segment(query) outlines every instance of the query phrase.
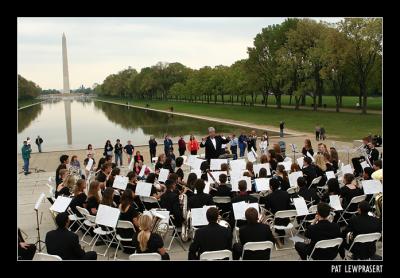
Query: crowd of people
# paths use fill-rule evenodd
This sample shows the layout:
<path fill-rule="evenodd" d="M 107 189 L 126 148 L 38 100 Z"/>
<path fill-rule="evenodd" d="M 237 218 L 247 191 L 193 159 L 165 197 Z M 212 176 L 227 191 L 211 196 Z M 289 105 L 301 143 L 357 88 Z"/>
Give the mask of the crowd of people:
<path fill-rule="evenodd" d="M 372 142 L 366 136 L 363 147 L 366 155 L 352 159 L 354 173 L 345 173 L 340 181 L 337 177 L 327 179 L 326 172 L 340 173 L 338 152 L 334 147 L 329 148 L 323 143 L 319 143 L 315 152 L 310 140 L 306 139 L 301 152 L 303 156 L 300 166 L 297 161 L 291 161 L 290 171 L 281 164 L 287 158 L 279 144 L 273 144 L 271 149 L 267 131 L 262 135 L 259 146 L 262 155 L 258 158 L 260 164 L 268 163 L 270 169 L 262 168 L 258 172 L 254 171 L 255 162 L 247 162 L 243 177 L 249 177 L 251 181 L 251 188 L 244 179 L 238 182 L 238 191 L 232 191 L 232 170 L 227 163 L 222 164 L 220 170 L 227 172 L 214 177 L 210 168 L 211 160 L 223 157 L 227 154 L 231 154 L 232 161 L 244 156 L 246 149 L 248 153 L 257 150 L 257 136 L 255 130 L 248 135 L 242 133 L 239 137 L 218 135 L 213 127 L 209 127 L 209 136 L 202 138 L 199 143 L 192 134 L 188 143 L 181 136 L 178 142 L 179 157 L 175 157 L 173 143 L 169 134 L 164 139 L 164 153 L 159 154 L 153 170 L 141 171 L 144 161 L 143 156 L 134 147 L 130 141 L 123 147 L 118 138 L 114 146 L 107 139 L 102 158 L 77 180 L 67 169 L 71 166 L 81 168 L 74 155 L 69 162 L 69 155 L 62 155 L 56 171 L 56 183 L 55 198 L 62 196 L 72 197 L 70 208 L 75 215 L 81 216 L 76 207 L 86 208 L 91 215 L 96 215 L 100 204 L 120 209 L 120 220 L 131 221 L 136 230 L 123 236 L 132 238 L 132 242 L 123 242 L 123 251 L 127 253 L 159 253 L 164 260 L 168 260 L 169 256 L 162 237 L 152 230 L 152 215 L 146 212 L 150 209 L 158 207 L 157 203 L 144 203 L 136 193 L 138 180 L 153 184 L 150 196 L 155 198 L 160 206 L 170 212 L 173 225 L 177 228 L 180 236 L 182 224 L 187 224 L 184 209 L 188 210 L 216 205 L 208 209 L 206 215 L 209 224 L 197 229 L 190 245 L 188 260 L 197 260 L 203 252 L 228 249 L 232 251 L 234 260 L 242 256 L 243 246 L 246 242 L 270 241 L 282 247 L 285 243 L 285 230 L 274 227 L 285 226 L 291 222 L 290 218 L 273 219 L 275 226 L 270 226 L 271 222 L 261 221 L 261 213 L 256 209 L 250 208 L 245 211 L 245 220 L 235 220 L 232 204 L 244 201 L 248 203 L 257 203 L 265 209 L 265 216 L 273 217 L 277 211 L 294 209 L 293 198 L 303 197 L 308 206 L 316 205 L 317 209 L 314 220 L 305 227 L 305 232 L 300 232 L 309 242 L 296 242 L 295 248 L 301 259 L 306 259 L 311 253 L 317 241 L 341 237 L 345 240 L 337 250 L 329 248 L 323 252 L 314 254 L 314 259 L 333 259 L 339 254 L 343 259 L 351 243 L 346 240 L 351 233 L 353 238 L 359 234 L 381 232 L 381 196 L 367 195 L 366 200 L 353 205 L 349 210 L 358 213 L 345 215 L 346 221 L 338 222 L 340 213 L 335 213 L 329 204 L 331 195 L 339 195 L 343 209 L 350 203 L 353 197 L 363 195 L 362 180 L 378 179 L 382 181 L 382 162 Z M 59 213 L 56 218 L 58 229 L 47 234 L 46 241 L 48 253 L 58 255 L 63 259 L 96 259 L 95 253 L 86 253 L 81 249 L 77 235 L 72 232 L 76 227 L 71 228 L 67 213 Z M 205 148 L 205 158 L 200 167 L 200 174 L 191 172 L 185 177 L 183 154 L 187 151 L 195 156 L 200 148 Z M 113 189 L 113 181 L 120 171 L 125 154 L 129 165 L 133 158 L 134 164 L 127 174 L 128 184 L 125 190 Z M 354 258 L 366 259 L 375 257 L 376 250 L 374 243 L 352 249 Z M 303 172 L 297 180 L 298 186 L 294 192 L 290 190 L 289 172 Z M 270 259 L 270 251 L 247 253 L 246 259 Z M 259 191 L 255 183 L 257 178 L 268 178 L 269 190 Z M 149 142 L 150 159 L 156 156 L 157 143 L 153 136 Z M 161 169 L 166 169 L 170 172 L 166 182 L 158 182 L 158 176 Z M 84 165 L 88 164 L 89 159 L 95 159 L 96 154 L 89 144 Z M 214 197 L 229 197 L 231 201 L 225 204 L 214 203 Z M 232 245 L 232 239 L 236 226 L 239 230 L 239 240 Z M 222 218 L 228 223 L 228 228 L 218 224 Z M 359 165 L 366 160 L 370 166 L 364 168 Z M 87 180 L 91 172 L 95 173 L 94 180 Z M 318 183 L 312 183 L 317 177 L 322 177 Z M 209 192 L 204 191 L 207 184 L 211 186 Z M 326 186 L 322 193 L 316 189 Z M 106 244 L 100 240 L 97 244 Z"/>

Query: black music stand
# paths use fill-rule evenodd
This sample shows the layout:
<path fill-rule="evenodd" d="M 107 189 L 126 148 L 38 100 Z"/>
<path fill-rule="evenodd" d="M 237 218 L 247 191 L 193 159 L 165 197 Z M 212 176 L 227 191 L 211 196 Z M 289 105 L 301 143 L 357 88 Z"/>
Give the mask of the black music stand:
<path fill-rule="evenodd" d="M 43 192 L 39 197 L 35 205 L 34 209 L 36 213 L 37 229 L 36 227 L 37 233 L 37 240 L 34 244 L 39 246 L 38 250 L 40 251 L 38 252 L 42 252 L 41 244 L 42 242 L 45 246 L 45 242 L 40 239 L 40 226 L 41 220 L 39 221 L 38 211 L 41 203 L 42 203 L 44 198 L 45 198 L 45 194 Z M 41 219 L 42 219 L 43 212 L 41 215 Z"/>

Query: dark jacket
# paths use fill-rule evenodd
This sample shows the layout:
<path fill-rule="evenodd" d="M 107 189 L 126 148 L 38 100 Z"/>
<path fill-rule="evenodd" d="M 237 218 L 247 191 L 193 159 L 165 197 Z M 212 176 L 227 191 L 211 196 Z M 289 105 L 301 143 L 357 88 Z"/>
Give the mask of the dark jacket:
<path fill-rule="evenodd" d="M 183 139 L 179 139 L 178 142 L 178 148 L 184 150 L 186 150 L 186 144 L 184 140 Z"/>
<path fill-rule="evenodd" d="M 249 242 L 270 241 L 274 243 L 275 241 L 271 231 L 268 225 L 260 223 L 253 224 L 247 224 L 241 227 L 240 228 L 239 233 L 240 243 L 243 245 Z M 270 258 L 270 254 L 271 250 L 266 251 L 262 250 L 263 251 L 246 251 L 244 255 L 246 260 L 254 260 L 258 259 L 269 260 Z"/>
<path fill-rule="evenodd" d="M 318 241 L 337 238 L 341 236 L 339 225 L 336 223 L 332 223 L 327 220 L 320 220 L 317 224 L 313 225 L 309 225 L 305 233 L 305 237 L 309 238 L 311 240 L 307 247 L 307 254 L 310 255 L 315 245 Z M 338 248 L 328 248 L 324 249 L 319 249 L 315 251 L 313 255 L 313 259 L 324 260 L 332 260 L 336 257 L 338 252 Z"/>
<path fill-rule="evenodd" d="M 348 225 L 345 230 L 343 234 L 344 240 L 345 240 L 347 233 L 352 232 L 353 236 L 353 240 L 357 235 L 362 234 L 373 233 L 382 231 L 382 224 L 379 219 L 368 215 L 367 213 L 362 215 L 355 215 L 349 220 Z M 376 245 L 375 241 L 370 243 L 358 243 L 353 246 L 351 250 L 355 258 L 353 259 L 369 259 L 375 254 L 376 250 Z M 352 243 L 350 241 L 350 246 Z"/>
<path fill-rule="evenodd" d="M 200 143 L 200 147 L 205 147 L 205 157 L 208 161 L 211 159 L 215 159 L 219 157 L 221 155 L 225 153 L 225 150 L 221 147 L 223 143 L 224 144 L 228 144 L 229 142 L 229 140 L 228 139 L 224 139 L 220 136 L 216 136 L 214 137 L 216 142 L 216 148 L 214 148 L 214 146 L 210 138 L 210 136 L 208 136 L 204 144 L 203 143 L 203 142 Z"/>
<path fill-rule="evenodd" d="M 156 150 L 157 144 L 159 144 L 155 141 L 157 140 L 149 140 L 149 146 L 150 150 Z"/>
<path fill-rule="evenodd" d="M 305 201 L 310 202 L 312 199 L 313 203 L 314 204 L 318 204 L 320 199 L 318 195 L 317 194 L 316 190 L 313 188 L 308 189 L 307 187 L 301 187 L 298 192 L 298 195 L 304 198 Z"/>
<path fill-rule="evenodd" d="M 230 230 L 216 223 L 210 223 L 206 226 L 198 229 L 195 234 L 194 239 L 190 246 L 189 251 L 188 260 L 195 260 L 199 259 L 201 253 L 208 251 L 213 251 L 222 250 L 226 249 L 231 250 L 232 240 L 232 234 Z"/>
<path fill-rule="evenodd" d="M 289 192 L 278 189 L 266 196 L 265 201 L 265 208 L 269 210 L 274 214 L 278 211 L 291 209 L 290 208 L 290 198 L 288 193 Z"/>
<path fill-rule="evenodd" d="M 167 155 L 169 152 L 173 147 L 173 143 L 171 139 L 165 139 L 164 142 L 164 151 Z"/>
<path fill-rule="evenodd" d="M 120 144 L 116 143 L 114 147 L 114 153 L 118 154 L 122 154 L 122 150 L 123 148 L 122 144 L 118 143 Z"/>
<path fill-rule="evenodd" d="M 199 192 L 195 194 L 188 199 L 188 207 L 189 209 L 194 208 L 200 208 L 206 205 L 207 206 L 214 205 L 214 203 L 211 195 L 201 192 L 201 193 Z"/>
<path fill-rule="evenodd" d="M 316 168 L 314 165 L 310 165 L 305 168 L 302 168 L 302 170 L 303 174 L 306 179 L 308 187 L 309 186 L 310 186 L 314 178 L 315 179 L 317 177 Z"/>
<path fill-rule="evenodd" d="M 258 201 L 259 200 L 255 197 L 248 194 L 244 195 L 238 195 L 232 198 L 232 203 L 234 203 L 244 201 L 248 203 L 257 203 Z"/>
<path fill-rule="evenodd" d="M 65 228 L 59 229 L 59 228 L 55 230 L 49 231 L 46 235 L 45 243 L 46 245 L 47 253 L 52 255 L 56 255 L 60 256 L 64 260 L 77 260 L 81 259 L 85 255 L 85 251 L 81 247 L 79 243 L 79 239 L 78 235 L 70 231 Z"/>
<path fill-rule="evenodd" d="M 41 138 L 36 138 L 35 142 L 38 146 L 39 145 L 43 143 L 43 139 Z"/>
<path fill-rule="evenodd" d="M 180 223 L 182 222 L 182 213 L 180 207 L 179 201 L 179 197 L 177 193 L 172 191 L 168 191 L 161 195 L 160 202 L 160 206 L 163 208 L 167 209 L 174 217 L 177 222 Z"/>
<path fill-rule="evenodd" d="M 139 155 L 139 160 L 138 157 L 136 154 L 134 157 L 134 162 L 138 162 L 140 159 L 140 161 L 144 162 L 143 156 L 141 155 Z"/>

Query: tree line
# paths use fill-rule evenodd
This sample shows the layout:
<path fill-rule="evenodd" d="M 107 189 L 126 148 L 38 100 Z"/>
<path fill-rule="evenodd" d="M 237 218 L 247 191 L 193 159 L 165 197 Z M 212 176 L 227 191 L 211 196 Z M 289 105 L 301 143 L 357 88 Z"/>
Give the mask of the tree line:
<path fill-rule="evenodd" d="M 40 95 L 42 91 L 42 89 L 35 83 L 26 79 L 20 75 L 18 75 L 18 99 L 31 99 L 36 97 Z"/>
<path fill-rule="evenodd" d="M 307 95 L 313 100 L 313 109 L 323 106 L 323 95 L 335 96 L 337 112 L 341 106 L 342 96 L 357 95 L 362 112 L 366 114 L 368 95 L 382 95 L 382 18 L 347 18 L 336 24 L 332 24 L 306 19 L 289 18 L 282 23 L 264 28 L 255 37 L 252 46 L 247 48 L 248 58 L 237 61 L 230 66 L 221 65 L 213 67 L 206 66 L 199 69 L 192 69 L 180 63 L 166 63 L 160 62 L 152 66 L 143 68 L 139 71 L 130 67 L 115 74 L 108 75 L 102 84 L 97 84 L 93 90 L 97 95 L 150 100 L 156 99 L 165 100 L 172 99 L 199 102 L 246 103 L 248 96 L 251 100 L 249 105 L 254 105 L 260 97 L 263 104 L 267 107 L 269 95 L 275 97 L 277 108 L 281 108 L 281 99 L 284 94 L 290 96 L 289 103 L 297 108 L 304 106 Z"/>

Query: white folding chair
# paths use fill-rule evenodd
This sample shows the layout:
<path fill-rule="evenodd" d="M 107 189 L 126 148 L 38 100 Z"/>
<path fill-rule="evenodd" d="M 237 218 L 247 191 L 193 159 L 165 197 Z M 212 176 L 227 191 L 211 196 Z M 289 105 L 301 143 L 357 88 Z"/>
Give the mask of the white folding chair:
<path fill-rule="evenodd" d="M 74 213 L 70 207 L 68 207 L 67 212 L 69 213 L 68 217 L 71 222 L 70 226 L 68 228 L 71 232 L 71 227 L 75 224 L 73 223 L 77 223 L 79 224 L 78 228 L 73 232 L 76 233 L 80 230 L 83 225 L 83 222 L 85 218 L 82 216 L 83 217 L 79 217 L 75 214 Z"/>
<path fill-rule="evenodd" d="M 309 214 L 304 216 L 304 217 L 300 223 L 296 234 L 297 235 L 301 232 L 305 232 L 305 228 L 304 225 L 305 223 L 309 223 L 313 222 L 315 214 L 316 214 L 317 210 L 317 205 L 312 205 L 312 206 L 308 208 L 309 212 Z"/>
<path fill-rule="evenodd" d="M 146 203 L 153 204 L 157 204 L 157 207 L 160 208 L 161 208 L 161 207 L 158 201 L 155 197 L 151 196 L 139 196 L 139 198 L 142 204 L 146 211 L 147 210 L 148 210 L 145 204 Z"/>
<path fill-rule="evenodd" d="M 56 255 L 52 255 L 44 253 L 36 253 L 33 259 L 33 261 L 62 261 L 62 258 L 60 256 Z"/>
<path fill-rule="evenodd" d="M 129 260 L 136 261 L 161 261 L 161 255 L 158 253 L 144 253 L 140 254 L 132 254 L 129 256 Z"/>
<path fill-rule="evenodd" d="M 92 240 L 90 242 L 86 242 L 84 239 L 84 238 L 91 228 L 93 228 L 96 226 L 95 221 L 95 216 L 91 215 L 90 214 L 88 210 L 79 206 L 76 206 L 76 208 L 80 214 L 84 217 L 85 220 L 83 222 L 84 225 L 82 226 L 85 230 L 85 232 L 82 237 L 80 241 L 90 246 L 93 240 L 93 237 Z"/>
<path fill-rule="evenodd" d="M 357 210 L 353 211 L 349 211 L 350 206 L 353 204 L 357 204 L 365 200 L 366 199 L 366 195 L 360 195 L 352 198 L 350 202 L 347 206 L 345 210 L 342 211 L 338 220 L 337 223 L 344 222 L 348 225 L 348 223 L 344 216 L 347 214 L 351 214 L 353 215 L 357 213 Z"/>
<path fill-rule="evenodd" d="M 284 238 L 289 236 L 287 234 L 286 236 L 286 231 L 290 230 L 290 234 L 293 238 L 293 229 L 294 227 L 293 222 L 297 215 L 297 214 L 296 210 L 285 210 L 281 211 L 277 211 L 274 216 L 273 225 L 272 223 L 271 229 L 285 230 L 285 235 L 283 236 L 275 236 L 278 238 Z M 276 225 L 275 223 L 276 219 L 281 219 L 283 218 L 288 218 L 291 220 L 290 221 L 287 225 L 287 226 Z M 280 250 L 293 249 L 294 247 L 294 243 L 293 246 L 288 248 L 282 248 L 278 249 L 277 245 L 275 245 L 276 250 Z"/>
<path fill-rule="evenodd" d="M 272 252 L 273 244 L 271 241 L 264 241 L 262 242 L 248 242 L 245 244 L 244 244 L 242 253 L 241 258 L 241 260 L 245 260 L 244 258 L 244 254 L 246 250 L 251 251 L 266 250 L 270 249 Z"/>
<path fill-rule="evenodd" d="M 343 239 L 341 238 L 334 238 L 336 239 L 322 240 L 317 242 L 314 247 L 310 255 L 307 255 L 307 260 L 312 260 L 312 257 L 316 249 L 321 249 L 332 248 L 337 246 L 338 248 L 337 252 L 339 251 L 339 247 L 342 243 Z"/>
<path fill-rule="evenodd" d="M 133 230 L 134 233 L 136 233 L 136 230 L 132 222 L 131 221 L 127 221 L 119 220 L 117 224 L 117 227 L 116 238 L 118 242 L 118 245 L 117 245 L 114 257 L 114 260 L 116 260 L 119 247 L 121 244 L 121 242 L 131 242 L 132 240 L 132 238 L 125 238 L 121 237 L 118 233 L 118 229 L 131 230 Z M 127 247 L 122 247 L 125 248 L 135 248 L 130 246 L 129 246 Z"/>
<path fill-rule="evenodd" d="M 360 234 L 355 237 L 349 249 L 346 257 L 348 258 L 346 259 L 352 259 L 350 253 L 352 253 L 352 249 L 356 242 L 357 243 L 363 243 L 374 242 L 380 239 L 381 235 L 381 233 L 370 233 L 366 234 Z"/>
<path fill-rule="evenodd" d="M 284 160 L 283 162 L 291 162 L 292 160 L 292 158 L 287 156 Z"/>
<path fill-rule="evenodd" d="M 287 190 L 288 194 L 291 195 L 297 193 L 298 189 L 298 187 L 289 187 Z"/>
<path fill-rule="evenodd" d="M 320 181 L 321 181 L 322 177 L 321 175 L 320 177 L 314 178 L 311 183 L 309 187 L 310 188 L 314 186 L 314 185 L 317 186 Z"/>
<path fill-rule="evenodd" d="M 203 252 L 200 256 L 200 260 L 221 260 L 227 258 L 230 260 L 232 260 L 232 252 L 229 250 L 217 250 L 219 251 L 215 251 Z"/>

